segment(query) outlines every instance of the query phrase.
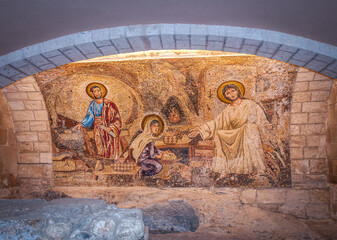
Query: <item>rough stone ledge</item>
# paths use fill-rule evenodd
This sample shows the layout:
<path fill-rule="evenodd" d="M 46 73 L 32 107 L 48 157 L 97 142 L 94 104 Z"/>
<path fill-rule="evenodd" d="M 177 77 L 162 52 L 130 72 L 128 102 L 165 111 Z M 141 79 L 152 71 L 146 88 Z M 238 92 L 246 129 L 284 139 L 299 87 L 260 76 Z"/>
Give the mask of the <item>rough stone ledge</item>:
<path fill-rule="evenodd" d="M 0 200 L 0 238 L 3 239 L 95 239 L 122 239 L 126 240 L 141 239 L 143 240 L 148 239 L 148 235 L 144 231 L 144 225 L 142 216 L 142 212 L 138 209 L 119 209 L 114 205 L 107 205 L 103 200 L 62 198 L 48 202 L 40 199 L 22 200 Z"/>

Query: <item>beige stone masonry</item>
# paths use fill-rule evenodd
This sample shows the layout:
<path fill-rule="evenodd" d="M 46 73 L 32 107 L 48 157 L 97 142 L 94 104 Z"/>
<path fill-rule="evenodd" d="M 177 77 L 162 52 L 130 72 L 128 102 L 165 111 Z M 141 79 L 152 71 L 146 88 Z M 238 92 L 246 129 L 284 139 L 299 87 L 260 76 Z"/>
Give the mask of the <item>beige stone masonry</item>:
<path fill-rule="evenodd" d="M 51 138 L 48 118 L 48 114 L 46 108 L 43 97 L 37 84 L 34 77 L 30 76 L 7 87 L 2 90 L 6 98 L 13 117 L 14 128 L 16 133 L 16 139 L 18 146 L 18 172 L 19 182 L 22 184 L 31 184 L 36 185 L 38 183 L 42 184 L 47 182 L 51 183 L 52 177 L 52 167 Z"/>
<path fill-rule="evenodd" d="M 291 166 L 293 187 L 309 188 L 313 189 L 318 188 L 327 188 L 327 172 L 328 166 L 327 161 L 326 136 L 327 132 L 326 127 L 328 116 L 328 98 L 333 80 L 327 77 L 305 69 L 300 67 L 293 87 L 292 100 L 292 107 L 290 119 L 290 146 Z M 309 215 L 317 210 L 312 210 L 312 213 L 307 209 Z"/>

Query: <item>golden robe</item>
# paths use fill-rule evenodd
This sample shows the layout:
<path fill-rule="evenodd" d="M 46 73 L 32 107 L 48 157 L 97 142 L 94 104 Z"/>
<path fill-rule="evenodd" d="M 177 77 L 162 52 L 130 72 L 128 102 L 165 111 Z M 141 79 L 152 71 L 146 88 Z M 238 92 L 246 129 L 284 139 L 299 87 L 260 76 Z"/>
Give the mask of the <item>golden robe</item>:
<path fill-rule="evenodd" d="M 199 128 L 201 136 L 204 140 L 214 138 L 215 146 L 215 156 L 212 165 L 212 170 L 215 172 L 219 172 L 222 176 L 229 173 L 245 174 L 254 173 L 263 173 L 266 167 L 265 166 L 264 156 L 259 128 L 268 122 L 265 114 L 261 107 L 252 100 L 244 99 L 239 106 L 234 106 L 228 105 L 216 119 L 205 124 Z"/>

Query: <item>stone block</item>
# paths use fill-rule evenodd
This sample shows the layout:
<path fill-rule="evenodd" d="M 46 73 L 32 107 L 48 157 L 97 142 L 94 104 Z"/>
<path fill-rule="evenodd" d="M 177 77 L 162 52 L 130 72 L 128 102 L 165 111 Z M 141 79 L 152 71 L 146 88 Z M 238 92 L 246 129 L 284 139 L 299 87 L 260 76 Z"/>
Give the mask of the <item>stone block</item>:
<path fill-rule="evenodd" d="M 232 52 L 237 53 L 241 50 L 238 48 L 234 48 L 224 47 L 223 51 L 226 52 Z"/>
<path fill-rule="evenodd" d="M 18 71 L 14 68 L 9 65 L 4 65 L 6 66 L 0 67 L 0 74 L 4 76 L 9 78 L 20 73 L 19 71 Z"/>
<path fill-rule="evenodd" d="M 190 49 L 190 41 L 188 40 L 177 40 L 176 38 L 176 49 Z"/>
<path fill-rule="evenodd" d="M 151 49 L 151 43 L 148 37 L 140 36 L 136 36 L 138 37 L 129 37 L 128 40 L 131 45 L 133 50 L 137 52 L 138 51 L 152 50 Z M 159 37 L 158 38 L 159 40 Z"/>
<path fill-rule="evenodd" d="M 220 51 L 222 51 L 224 46 L 224 42 L 210 41 L 208 41 L 207 46 L 207 50 Z"/>
<path fill-rule="evenodd" d="M 325 55 L 319 54 L 313 59 L 324 62 L 331 64 L 335 59 Z"/>
<path fill-rule="evenodd" d="M 329 190 L 315 189 L 313 190 L 309 190 L 309 195 L 310 201 L 311 203 L 324 204 L 329 204 L 330 198 L 330 194 Z"/>
<path fill-rule="evenodd" d="M 43 53 L 43 56 L 47 58 L 49 58 L 61 55 L 62 53 L 61 52 L 57 50 L 52 50 L 54 51 L 50 51 L 46 53 Z"/>
<path fill-rule="evenodd" d="M 225 38 L 226 37 L 213 35 L 208 35 L 207 38 L 208 42 L 220 42 L 224 44 Z"/>
<path fill-rule="evenodd" d="M 114 46 L 102 46 L 104 47 L 99 47 L 100 51 L 105 55 L 111 55 L 118 54 L 118 52 Z"/>
<path fill-rule="evenodd" d="M 190 35 L 186 34 L 177 34 L 173 37 L 175 37 L 175 40 L 184 40 L 189 41 L 190 39 Z"/>
<path fill-rule="evenodd" d="M 320 72 L 320 73 L 335 79 L 337 79 L 337 72 L 331 71 L 327 69 L 325 69 Z"/>
<path fill-rule="evenodd" d="M 291 124 L 300 124 L 307 123 L 308 121 L 308 113 L 294 113 L 292 114 L 291 115 Z"/>
<path fill-rule="evenodd" d="M 30 121 L 30 127 L 31 131 L 38 131 L 36 132 L 43 131 L 47 131 L 48 129 L 47 125 L 47 121 Z"/>
<path fill-rule="evenodd" d="M 268 204 L 281 204 L 285 203 L 285 190 L 281 189 L 258 189 L 257 192 L 257 203 Z"/>
<path fill-rule="evenodd" d="M 316 81 L 326 80 L 330 80 L 332 79 L 324 75 L 317 73 L 316 72 L 314 79 Z"/>
<path fill-rule="evenodd" d="M 303 159 L 303 148 L 299 148 L 291 147 L 290 152 L 291 159 Z"/>
<path fill-rule="evenodd" d="M 191 45 L 201 45 L 205 46 L 206 44 L 206 36 L 204 35 L 191 35 L 190 41 L 191 39 Z"/>
<path fill-rule="evenodd" d="M 291 109 L 291 113 L 298 113 L 302 111 L 302 103 L 292 103 Z"/>
<path fill-rule="evenodd" d="M 304 136 L 291 136 L 290 139 L 290 143 L 291 147 L 302 147 L 306 146 L 306 137 Z"/>
<path fill-rule="evenodd" d="M 300 135 L 301 133 L 301 125 L 290 125 L 290 133 L 292 136 L 296 135 Z"/>
<path fill-rule="evenodd" d="M 190 49 L 195 50 L 206 50 L 206 46 L 202 45 L 191 45 Z"/>
<path fill-rule="evenodd" d="M 310 173 L 313 174 L 327 174 L 328 172 L 328 167 L 327 160 L 325 159 L 311 159 L 310 162 Z"/>
<path fill-rule="evenodd" d="M 175 40 L 173 35 L 162 35 L 160 36 L 161 40 L 163 49 L 173 49 L 177 48 L 175 46 Z"/>
<path fill-rule="evenodd" d="M 49 58 L 49 62 L 50 60 L 54 65 L 59 66 L 67 64 L 71 62 L 71 60 L 69 60 L 66 56 L 62 55 L 58 55 L 60 56 L 57 56 Z"/>
<path fill-rule="evenodd" d="M 229 48 L 233 48 L 240 49 L 243 42 L 243 39 L 241 38 L 232 37 L 228 37 L 226 40 L 225 45 L 225 47 Z"/>
<path fill-rule="evenodd" d="M 112 42 L 117 49 L 119 50 L 123 49 L 127 49 L 131 48 L 131 47 L 127 39 L 125 38 L 119 38 L 117 39 L 112 39 Z"/>
<path fill-rule="evenodd" d="M 48 152 L 44 153 L 40 153 L 40 163 L 50 163 L 51 165 L 52 161 L 52 154 L 51 152 Z M 48 147 L 50 148 L 50 143 L 48 143 Z"/>
<path fill-rule="evenodd" d="M 10 64 L 11 66 L 17 69 L 30 63 L 26 61 L 28 60 L 23 59 L 25 60 L 22 60 L 16 61 Z"/>
<path fill-rule="evenodd" d="M 39 67 L 39 68 L 44 71 L 51 69 L 56 67 L 56 65 L 52 64 L 48 64 L 44 65 Z"/>
<path fill-rule="evenodd" d="M 259 46 L 248 45 L 244 44 L 244 46 L 243 44 L 240 50 L 240 53 L 250 54 L 254 54 L 255 55 L 257 51 L 258 47 Z"/>
<path fill-rule="evenodd" d="M 326 204 L 311 204 L 309 205 L 308 205 L 306 210 L 306 214 L 309 218 L 316 219 L 326 219 L 330 217 L 330 215 L 329 206 Z"/>
<path fill-rule="evenodd" d="M 14 82 L 13 80 L 8 78 L 1 75 L 0 76 L 0 88 L 3 88 L 13 83 Z"/>
<path fill-rule="evenodd" d="M 332 80 L 323 80 L 321 81 L 313 81 L 309 83 L 309 90 L 317 90 L 330 91 L 332 84 L 333 83 Z"/>
<path fill-rule="evenodd" d="M 92 43 L 86 43 L 77 45 L 76 46 L 84 55 L 86 55 L 99 52 L 98 48 Z"/>
<path fill-rule="evenodd" d="M 25 101 L 24 102 L 25 108 L 29 110 L 38 110 L 42 109 L 42 103 L 41 101 L 37 101 L 27 100 Z"/>
<path fill-rule="evenodd" d="M 15 100 L 24 100 L 28 99 L 28 96 L 26 92 L 20 92 L 16 93 L 10 92 L 5 92 L 5 96 L 6 95 L 8 101 Z"/>
<path fill-rule="evenodd" d="M 25 142 L 38 141 L 38 136 L 36 132 L 20 132 L 15 136 L 17 136 L 17 140 L 20 142 Z"/>
<path fill-rule="evenodd" d="M 280 50 L 290 52 L 290 53 L 294 53 L 298 51 L 298 48 L 290 46 L 285 45 L 281 45 Z"/>
<path fill-rule="evenodd" d="M 51 63 L 43 56 L 41 55 L 35 55 L 35 56 L 27 58 L 28 61 L 34 64 L 34 65 L 39 67 L 40 66 L 46 65 Z"/>
<path fill-rule="evenodd" d="M 20 83 L 22 82 L 18 83 L 17 82 L 16 86 L 19 92 L 34 92 L 36 91 L 34 86 L 33 83 Z"/>
<path fill-rule="evenodd" d="M 73 61 L 78 61 L 85 60 L 86 58 L 76 47 L 72 46 L 71 47 L 67 47 L 59 49 L 62 53 L 66 55 L 67 57 Z"/>
<path fill-rule="evenodd" d="M 34 114 L 33 111 L 23 110 L 25 111 L 14 111 L 12 112 L 12 116 L 14 121 L 20 121 L 31 120 L 35 120 Z"/>
<path fill-rule="evenodd" d="M 18 167 L 18 177 L 25 178 L 39 178 L 43 177 L 42 166 L 41 164 L 19 164 Z"/>
<path fill-rule="evenodd" d="M 315 76 L 315 72 L 310 71 L 308 72 L 301 72 L 297 73 L 296 80 L 296 82 L 309 81 L 313 80 Z"/>
<path fill-rule="evenodd" d="M 44 142 L 51 141 L 51 133 L 49 132 L 39 132 L 38 135 L 38 140 Z"/>
<path fill-rule="evenodd" d="M 315 147 L 305 147 L 304 150 L 304 158 L 325 158 L 326 156 L 326 148 L 324 144 L 323 146 Z"/>
<path fill-rule="evenodd" d="M 328 63 L 323 62 L 313 59 L 309 61 L 305 66 L 307 68 L 314 71 L 319 72 L 321 71 L 329 65 Z"/>
<path fill-rule="evenodd" d="M 269 42 L 263 42 L 261 46 L 260 46 L 258 50 L 261 52 L 272 54 L 274 54 L 276 51 L 280 46 L 281 45 Z"/>
<path fill-rule="evenodd" d="M 325 124 L 307 124 L 305 125 L 301 125 L 301 134 L 308 135 L 320 135 L 325 134 Z"/>
<path fill-rule="evenodd" d="M 327 69 L 333 71 L 333 72 L 337 72 L 337 61 L 335 60 L 334 62 L 327 67 Z"/>
<path fill-rule="evenodd" d="M 51 143 L 49 142 L 35 142 L 34 145 L 34 150 L 37 152 L 49 152 L 51 148 Z"/>
<path fill-rule="evenodd" d="M 307 63 L 302 61 L 291 59 L 286 62 L 290 63 L 294 65 L 301 66 L 302 66 L 302 67 Z"/>
<path fill-rule="evenodd" d="M 29 76 L 23 73 L 21 73 L 16 75 L 15 75 L 11 77 L 11 80 L 14 81 L 14 82 L 23 80 L 27 77 Z"/>
<path fill-rule="evenodd" d="M 286 190 L 286 202 L 293 202 L 308 203 L 309 201 L 309 191 L 307 190 L 300 190 L 288 189 L 290 190 Z"/>
<path fill-rule="evenodd" d="M 20 122 L 15 122 L 14 124 L 16 133 L 17 132 L 25 132 L 30 131 L 30 128 L 29 121 L 18 121 Z"/>
<path fill-rule="evenodd" d="M 24 110 L 25 108 L 23 101 L 8 101 L 8 104 L 11 110 Z"/>
<path fill-rule="evenodd" d="M 307 62 L 313 58 L 316 54 L 316 53 L 306 50 L 301 49 L 297 52 L 296 52 L 292 58 L 296 60 L 303 61 L 303 62 Z"/>
<path fill-rule="evenodd" d="M 38 163 L 40 162 L 40 158 L 39 153 L 20 153 L 18 156 L 18 162 L 21 163 Z"/>
<path fill-rule="evenodd" d="M 296 82 L 294 85 L 294 90 L 292 91 L 297 92 L 304 92 L 308 90 L 309 84 L 308 82 Z"/>
<path fill-rule="evenodd" d="M 293 103 L 305 102 L 309 102 L 311 99 L 311 92 L 297 92 L 293 94 L 293 98 L 292 99 Z"/>
<path fill-rule="evenodd" d="M 300 174 L 308 174 L 310 173 L 309 168 L 309 160 L 292 160 L 291 163 L 291 168 L 293 173 Z"/>
<path fill-rule="evenodd" d="M 311 147 L 320 146 L 325 146 L 326 142 L 326 136 L 324 135 L 310 135 L 308 136 L 307 137 L 307 146 Z"/>
<path fill-rule="evenodd" d="M 18 148 L 21 153 L 28 152 L 33 152 L 34 150 L 34 142 L 19 142 L 18 144 Z"/>
<path fill-rule="evenodd" d="M 48 114 L 46 110 L 35 110 L 34 112 L 35 120 L 44 120 L 48 121 Z"/>
<path fill-rule="evenodd" d="M 95 53 L 87 54 L 86 57 L 88 59 L 99 57 L 103 56 L 103 54 L 99 52 Z"/>
<path fill-rule="evenodd" d="M 245 189 L 242 191 L 241 198 L 241 202 L 244 203 L 255 203 L 256 201 L 256 189 Z"/>
<path fill-rule="evenodd" d="M 320 102 L 318 101 L 324 102 L 328 100 L 330 92 L 329 94 L 329 91 L 314 91 L 313 93 L 312 91 L 311 97 L 311 101 L 316 101 Z"/>
<path fill-rule="evenodd" d="M 110 40 L 104 40 L 100 41 L 95 41 L 94 43 L 98 48 L 106 46 L 111 46 L 112 44 Z"/>
<path fill-rule="evenodd" d="M 324 123 L 326 121 L 327 117 L 326 115 L 328 114 L 324 113 L 309 113 L 309 123 Z"/>
<path fill-rule="evenodd" d="M 40 69 L 31 64 L 27 64 L 27 65 L 20 67 L 19 70 L 29 76 L 39 72 L 41 71 Z"/>
<path fill-rule="evenodd" d="M 309 175 L 301 174 L 297 174 L 293 173 L 292 176 L 292 184 L 294 188 L 313 189 L 325 189 L 327 186 L 327 176 L 323 174 L 307 174 Z"/>
<path fill-rule="evenodd" d="M 280 48 L 274 55 L 272 58 L 272 59 L 276 59 L 277 60 L 286 62 L 290 59 L 293 54 L 293 53 L 288 52 L 286 51 L 282 51 Z"/>
<path fill-rule="evenodd" d="M 279 211 L 285 214 L 288 214 L 294 216 L 298 218 L 306 218 L 306 208 L 305 204 L 296 202 L 287 202 L 279 208 Z"/>
<path fill-rule="evenodd" d="M 27 95 L 28 95 L 28 99 L 31 100 L 44 100 L 42 94 L 39 92 L 28 92 Z M 25 99 L 27 99 L 26 97 Z"/>

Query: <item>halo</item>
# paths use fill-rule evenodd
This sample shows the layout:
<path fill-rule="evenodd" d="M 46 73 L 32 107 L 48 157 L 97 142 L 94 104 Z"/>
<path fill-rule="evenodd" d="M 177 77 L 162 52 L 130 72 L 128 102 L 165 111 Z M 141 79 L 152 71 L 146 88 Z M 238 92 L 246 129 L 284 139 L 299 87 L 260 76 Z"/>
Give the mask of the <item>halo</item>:
<path fill-rule="evenodd" d="M 236 81 L 227 81 L 223 83 L 218 87 L 217 91 L 217 95 L 220 100 L 226 103 L 232 103 L 224 97 L 222 92 L 225 86 L 230 85 L 228 84 L 233 84 L 237 86 L 238 87 L 240 92 L 241 92 L 241 96 L 243 97 L 245 93 L 245 89 L 244 85 L 240 82 Z"/>
<path fill-rule="evenodd" d="M 164 129 L 165 125 L 164 127 L 164 122 L 162 118 L 158 115 L 154 114 L 150 114 L 150 115 L 145 116 L 142 121 L 141 126 L 142 130 L 144 130 L 145 126 L 146 125 L 148 121 L 157 120 L 160 124 L 158 132 L 156 135 L 156 136 L 160 136 L 163 133 Z"/>
<path fill-rule="evenodd" d="M 93 94 L 90 90 L 91 87 L 95 85 L 99 87 L 100 87 L 102 95 L 102 99 L 103 98 L 107 95 L 107 88 L 102 84 L 97 82 L 93 82 L 89 84 L 88 84 L 86 88 L 86 92 L 88 95 L 89 96 L 93 99 L 95 99 L 94 95 Z"/>

